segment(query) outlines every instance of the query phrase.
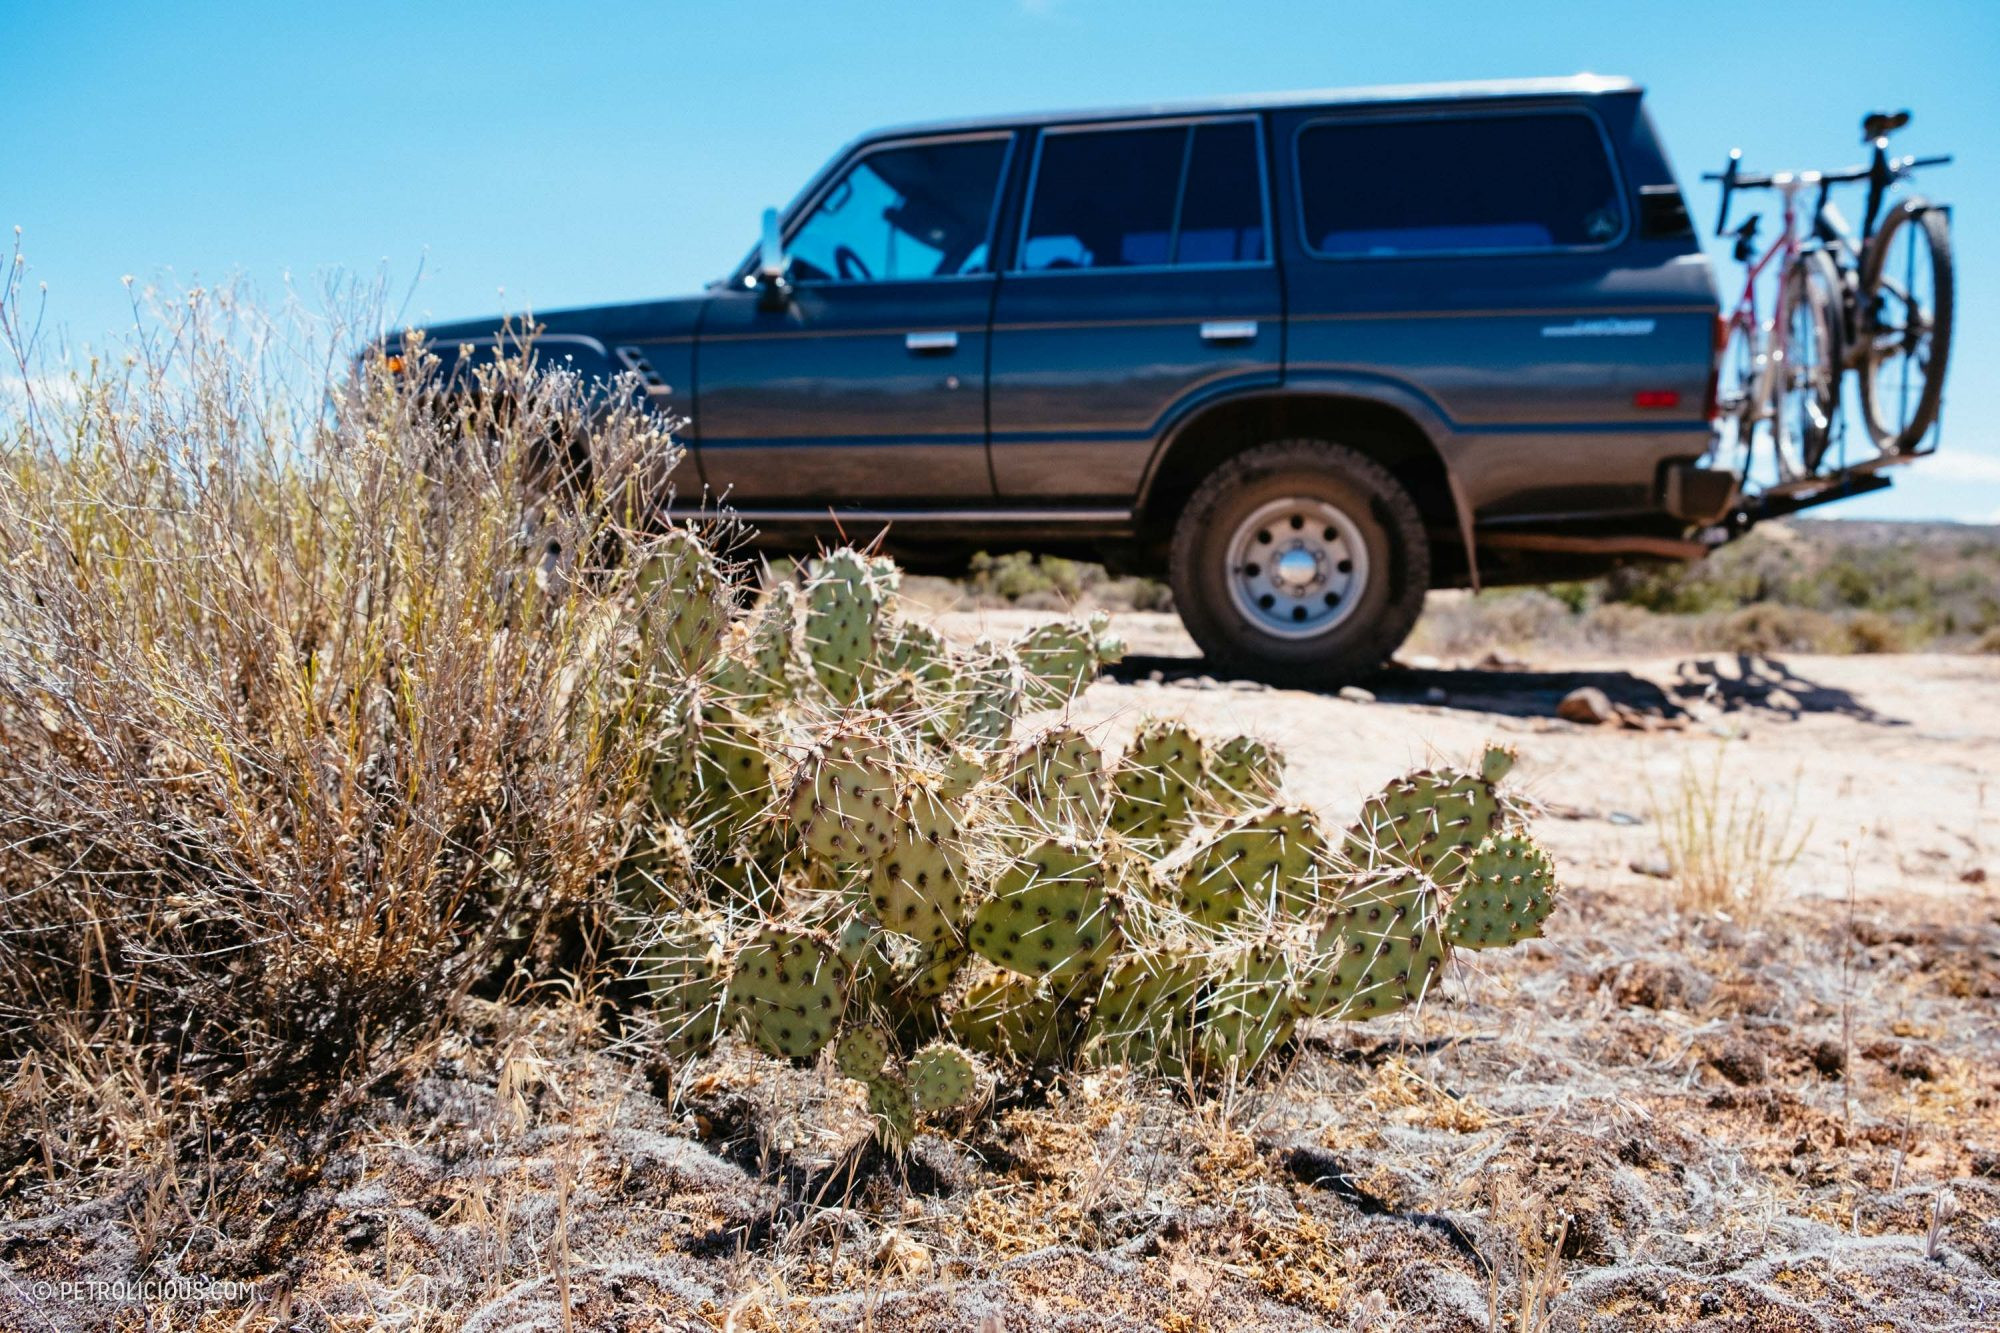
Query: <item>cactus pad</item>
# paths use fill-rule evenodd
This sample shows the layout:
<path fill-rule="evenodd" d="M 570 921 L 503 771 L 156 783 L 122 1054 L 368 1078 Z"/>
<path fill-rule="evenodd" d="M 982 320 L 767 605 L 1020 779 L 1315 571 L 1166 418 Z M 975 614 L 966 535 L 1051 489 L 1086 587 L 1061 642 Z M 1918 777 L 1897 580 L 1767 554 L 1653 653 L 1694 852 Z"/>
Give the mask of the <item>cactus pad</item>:
<path fill-rule="evenodd" d="M 1063 1046 L 1056 999 L 1033 978 L 1001 974 L 973 984 L 951 1014 L 947 1025 L 957 1041 L 970 1049 L 998 1057 L 1009 1057 L 1031 1064 L 1053 1059 Z"/>
<path fill-rule="evenodd" d="M 999 780 L 1006 793 L 1004 804 L 1006 822 L 1023 843 L 1054 837 L 1093 839 L 1104 829 L 1107 807 L 1103 760 L 1096 746 L 1079 730 L 1064 727 L 1051 729 L 1010 756 Z"/>
<path fill-rule="evenodd" d="M 1237 736 L 1216 747 L 1210 757 L 1206 784 L 1210 797 L 1224 811 L 1239 812 L 1261 807 L 1272 801 L 1280 788 L 1285 761 L 1282 752 L 1274 745 L 1250 736 Z"/>
<path fill-rule="evenodd" d="M 1445 918 L 1445 936 L 1454 946 L 1477 949 L 1505 947 L 1541 934 L 1541 927 L 1554 908 L 1557 891 L 1552 861 L 1544 849 L 1524 837 L 1504 836 L 1487 841 L 1476 853 Z"/>
<path fill-rule="evenodd" d="M 1151 1066 L 1165 1073 L 1179 1072 L 1181 1052 L 1189 1035 L 1194 1001 L 1203 978 L 1202 961 L 1183 950 L 1140 950 L 1123 957 L 1109 972 L 1085 1033 L 1093 1058 L 1099 1062 Z"/>
<path fill-rule="evenodd" d="M 834 945 L 812 933 L 768 926 L 753 936 L 737 955 L 727 994 L 731 1015 L 752 1042 L 771 1054 L 796 1060 L 812 1056 L 832 1038 L 839 1024 L 845 1003 L 844 971 Z"/>
<path fill-rule="evenodd" d="M 719 1035 L 723 1013 L 723 936 L 718 923 L 687 918 L 658 930 L 635 955 L 633 976 L 646 985 L 663 1049 L 671 1058 L 685 1061 L 711 1049 Z"/>
<path fill-rule="evenodd" d="M 968 936 L 973 949 L 997 965 L 1028 976 L 1045 978 L 1058 994 L 1080 978 L 1099 973 L 1120 942 L 1116 901 L 1107 893 L 1099 856 L 1090 848 L 1050 840 L 1024 854 L 996 878 L 993 896 L 975 913 Z"/>
<path fill-rule="evenodd" d="M 1407 867 L 1424 873 L 1443 886 L 1457 883 L 1474 849 L 1498 828 L 1502 812 L 1491 781 L 1481 774 L 1448 771 L 1418 771 L 1398 780 L 1365 802 L 1359 822 L 1349 832 L 1345 846 L 1346 854 L 1357 866 L 1387 870 Z"/>
<path fill-rule="evenodd" d="M 1205 759 L 1202 743 L 1185 726 L 1155 721 L 1142 724 L 1114 774 L 1111 827 L 1129 841 L 1149 841 L 1169 846 L 1179 838 L 1198 799 Z"/>
<path fill-rule="evenodd" d="M 1025 701 L 1030 708 L 1061 708 L 1073 701 L 1096 676 L 1101 664 L 1118 661 L 1124 655 L 1123 643 L 1108 633 L 1109 617 L 1100 611 L 1086 624 L 1071 620 L 1038 626 L 1017 640 L 1015 646 L 1025 677 Z"/>
<path fill-rule="evenodd" d="M 870 864 L 887 853 L 895 837 L 896 776 L 887 748 L 856 727 L 833 737 L 802 766 L 792 797 L 791 814 L 808 854 L 825 865 Z"/>
<path fill-rule="evenodd" d="M 1250 1070 L 1292 1034 L 1297 1018 L 1291 960 L 1285 949 L 1268 941 L 1241 951 L 1213 982 L 1198 1023 L 1199 1049 L 1205 1062 L 1213 1069 Z"/>
<path fill-rule="evenodd" d="M 861 698 L 873 668 L 878 628 L 884 604 L 895 583 L 883 570 L 851 549 L 840 549 L 810 563 L 805 581 L 804 643 L 814 673 L 823 687 L 838 701 L 852 703 Z"/>
<path fill-rule="evenodd" d="M 900 1077 L 882 1074 L 866 1082 L 868 1110 L 877 1122 L 877 1136 L 886 1146 L 899 1151 L 916 1136 L 916 1108 L 910 1087 Z"/>
<path fill-rule="evenodd" d="M 868 892 L 876 918 L 884 928 L 913 938 L 935 948 L 946 948 L 957 941 L 966 914 L 969 890 L 962 846 L 964 835 L 960 811 L 929 787 L 918 783 L 908 792 L 900 806 L 889 848 L 872 869 Z"/>
<path fill-rule="evenodd" d="M 1394 1012 L 1420 1000 L 1441 971 L 1447 955 L 1437 889 L 1427 876 L 1407 870 L 1360 880 L 1341 896 L 1320 934 L 1303 1006 L 1312 1014 L 1349 1019 L 1367 1019 Z"/>
<path fill-rule="evenodd" d="M 835 1047 L 835 1062 L 840 1074 L 866 1084 L 881 1075 L 892 1053 L 889 1035 L 877 1026 L 868 1025 L 850 1029 L 841 1036 Z"/>
<path fill-rule="evenodd" d="M 1205 927 L 1221 928 L 1302 916 L 1321 904 L 1328 867 L 1328 848 L 1315 816 L 1303 807 L 1274 807 L 1231 820 L 1193 854 L 1182 871 L 1179 887 L 1180 907 L 1196 922 Z"/>
<path fill-rule="evenodd" d="M 978 1088 L 978 1071 L 971 1054 L 951 1043 L 937 1042 L 922 1048 L 905 1065 L 905 1074 L 916 1109 L 921 1115 L 969 1105 Z"/>
<path fill-rule="evenodd" d="M 636 588 L 646 605 L 640 619 L 640 636 L 649 668 L 687 676 L 707 667 L 729 625 L 728 590 L 710 552 L 691 530 L 675 527 L 663 534 L 654 553 L 649 556 L 637 575 Z"/>

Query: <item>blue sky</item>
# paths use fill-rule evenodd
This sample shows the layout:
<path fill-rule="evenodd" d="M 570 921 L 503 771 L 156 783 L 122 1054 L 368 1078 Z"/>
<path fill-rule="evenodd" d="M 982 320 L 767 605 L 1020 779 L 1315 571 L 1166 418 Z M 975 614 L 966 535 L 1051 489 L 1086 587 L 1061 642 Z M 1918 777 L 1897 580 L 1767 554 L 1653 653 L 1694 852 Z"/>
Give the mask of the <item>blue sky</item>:
<path fill-rule="evenodd" d="M 752 244 L 761 207 L 782 202 L 842 142 L 870 126 L 944 116 L 1371 83 L 1595 72 L 1640 78 L 1703 228 L 1713 220 L 1714 189 L 1693 179 L 1739 145 L 1753 167 L 1833 166 L 1861 160 L 1857 118 L 1868 107 L 1914 107 L 1908 151 L 1956 153 L 1958 163 L 1924 178 L 1926 190 L 1955 204 L 1960 312 L 1942 455 L 1906 471 L 1895 490 L 1821 511 L 1830 515 L 2000 520 L 2000 188 L 2000 1 L 1647 4 L 1152 0 L 803 0 L 799 3 L 372 5 L 0 3 L 0 223 L 23 226 L 30 281 L 47 283 L 49 318 L 77 345 L 103 346 L 131 324 L 123 274 L 180 285 L 240 276 L 272 295 L 289 279 L 309 291 L 329 272 L 385 273 L 399 291 L 415 279 L 412 319 L 640 298 L 692 290 L 730 267 Z"/>

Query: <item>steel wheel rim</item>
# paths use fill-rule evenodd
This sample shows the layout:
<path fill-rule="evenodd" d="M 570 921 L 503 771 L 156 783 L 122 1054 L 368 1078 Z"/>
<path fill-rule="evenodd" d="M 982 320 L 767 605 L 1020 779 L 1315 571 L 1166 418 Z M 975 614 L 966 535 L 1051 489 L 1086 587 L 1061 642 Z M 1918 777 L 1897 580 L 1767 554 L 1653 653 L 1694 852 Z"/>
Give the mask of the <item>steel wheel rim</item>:
<path fill-rule="evenodd" d="M 1355 611 L 1369 575 L 1367 549 L 1358 526 L 1339 506 L 1315 497 L 1285 497 L 1261 505 L 1238 524 L 1227 545 L 1225 574 L 1232 601 L 1239 614 L 1262 632 L 1281 639 L 1302 640 L 1325 634 L 1349 619 Z"/>

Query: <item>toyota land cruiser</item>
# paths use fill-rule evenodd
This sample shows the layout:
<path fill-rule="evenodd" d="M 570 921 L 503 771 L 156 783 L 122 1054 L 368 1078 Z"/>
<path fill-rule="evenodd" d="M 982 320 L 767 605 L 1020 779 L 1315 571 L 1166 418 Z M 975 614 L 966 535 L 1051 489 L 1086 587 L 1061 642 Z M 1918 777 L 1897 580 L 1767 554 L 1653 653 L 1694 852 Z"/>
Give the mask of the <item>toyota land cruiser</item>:
<path fill-rule="evenodd" d="M 1736 478 L 1698 465 L 1711 444 L 1718 298 L 1674 176 L 1634 83 L 1585 76 L 1500 83 L 1409 87 L 933 124 L 868 134 L 838 154 L 786 209 L 767 215 L 764 244 L 702 296 L 537 315 L 532 350 L 595 377 L 622 377 L 688 424 L 680 494 L 690 507 L 726 502 L 771 550 L 803 550 L 836 533 L 875 536 L 909 565 L 945 569 L 980 547 L 1056 551 L 1170 579 L 1186 627 L 1219 669 L 1297 683 L 1331 683 L 1377 666 L 1411 629 L 1427 589 L 1588 575 L 1625 558 L 1698 555 L 1694 534 L 1732 506 Z M 446 361 L 489 356 L 511 336 L 488 321 L 429 328 Z"/>

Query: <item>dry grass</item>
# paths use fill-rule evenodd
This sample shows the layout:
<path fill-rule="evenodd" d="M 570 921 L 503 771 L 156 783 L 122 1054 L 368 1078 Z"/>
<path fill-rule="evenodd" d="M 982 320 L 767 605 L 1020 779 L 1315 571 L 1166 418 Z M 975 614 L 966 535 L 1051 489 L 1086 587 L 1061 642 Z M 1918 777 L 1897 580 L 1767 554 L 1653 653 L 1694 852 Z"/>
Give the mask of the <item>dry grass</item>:
<path fill-rule="evenodd" d="M 1674 888 L 1674 905 L 1685 914 L 1727 913 L 1743 922 L 1760 920 L 1783 891 L 1785 874 L 1799 858 L 1811 831 L 1810 823 L 1794 835 L 1797 808 L 1796 781 L 1789 801 L 1773 800 L 1764 784 L 1725 774 L 1726 747 L 1717 747 L 1713 762 L 1704 769 L 1692 756 L 1685 760 L 1676 787 L 1663 799 L 1654 797 L 1653 822 L 1661 831 L 1662 847 Z"/>
<path fill-rule="evenodd" d="M 371 359 L 353 371 L 344 362 L 368 322 L 267 320 L 224 291 L 189 291 L 146 313 L 127 357 L 73 374 L 59 395 L 20 399 L 0 445 L 0 864 L 1 1183 L 152 1165 L 168 1202 L 182 1192 L 170 1165 L 219 1123 L 263 1124 L 287 1105 L 337 1106 L 427 1039 L 459 996 L 525 949 L 554 908 L 585 900 L 616 849 L 613 812 L 637 790 L 637 741 L 618 726 L 630 692 L 619 671 L 633 623 L 646 609 L 633 581 L 676 449 L 659 424 L 624 406 L 594 416 L 576 380 L 507 362 L 482 372 L 479 393 L 450 400 Z M 42 382 L 13 289 L 0 298 L 0 329 L 26 383 Z M 553 457 L 542 441 L 575 435 L 587 445 Z"/>

